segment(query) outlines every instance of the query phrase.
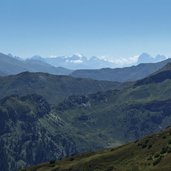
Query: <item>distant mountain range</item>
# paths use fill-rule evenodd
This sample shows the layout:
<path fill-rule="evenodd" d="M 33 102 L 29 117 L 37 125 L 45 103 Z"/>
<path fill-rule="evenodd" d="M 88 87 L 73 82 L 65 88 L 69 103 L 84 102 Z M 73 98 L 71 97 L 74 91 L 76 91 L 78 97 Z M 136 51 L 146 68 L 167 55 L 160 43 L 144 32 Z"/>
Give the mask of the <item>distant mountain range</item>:
<path fill-rule="evenodd" d="M 153 63 L 160 62 L 167 59 L 164 55 L 158 55 L 154 57 L 153 57 L 150 55 L 146 53 L 141 54 L 138 58 L 137 63 L 137 64 L 146 63 Z"/>
<path fill-rule="evenodd" d="M 106 59 L 105 58 L 101 59 L 97 57 L 86 58 L 86 57 L 79 55 L 74 55 L 70 57 L 61 57 L 47 58 L 43 58 L 39 56 L 35 56 L 29 59 L 23 60 L 18 57 L 14 57 L 11 55 L 7 55 L 0 53 L 0 76 L 12 75 L 27 71 L 32 72 L 42 72 L 57 75 L 69 75 L 75 77 L 85 78 L 89 78 L 97 80 L 102 80 L 122 82 L 129 81 L 133 81 L 144 78 L 155 72 L 161 68 L 166 64 L 171 61 L 171 59 L 166 59 L 166 57 L 159 55 L 154 58 L 149 55 L 145 53 L 139 56 L 137 63 L 138 65 L 128 67 L 120 68 L 112 68 L 116 65 L 113 62 Z M 77 70 L 79 69 L 77 68 L 87 68 L 85 69 Z M 76 70 L 66 69 L 67 68 L 71 68 Z M 145 63 L 149 61 L 151 63 Z M 89 69 L 94 67 L 95 69 Z M 101 68 L 103 69 L 96 69 L 97 68 Z M 162 60 L 162 62 L 157 62 Z M 104 67 L 109 67 L 105 69 Z"/>
<path fill-rule="evenodd" d="M 12 75 L 20 73 L 25 71 L 36 72 L 43 72 L 58 75 L 67 75 L 72 72 L 71 70 L 63 68 L 64 67 L 55 67 L 42 61 L 34 60 L 30 59 L 24 60 L 22 60 L 19 58 L 12 57 L 11 55 L 7 55 L 0 53 L 0 76 L 8 75 Z"/>
<path fill-rule="evenodd" d="M 141 79 L 142 79 L 157 71 L 163 67 L 168 63 L 171 62 L 171 58 L 170 58 L 163 61 L 156 63 L 145 63 L 134 66 L 122 68 L 110 69 L 112 68 L 107 68 L 96 70 L 79 70 L 73 71 L 70 75 L 74 77 L 87 78 L 89 78 L 97 80 L 102 80 L 115 81 L 122 82 L 131 81 L 135 81 Z"/>
<path fill-rule="evenodd" d="M 102 58 L 97 58 L 99 57 L 94 56 L 90 58 L 88 58 L 84 56 L 77 54 L 78 55 L 69 56 L 71 57 L 63 56 L 55 57 L 43 58 L 39 56 L 35 56 L 30 59 L 34 59 L 45 62 L 54 66 L 57 67 L 61 66 L 67 68 L 74 70 L 79 69 L 96 69 L 108 67 L 114 68 L 114 64 L 112 62 Z"/>
<path fill-rule="evenodd" d="M 132 65 L 136 65 L 142 63 L 154 63 L 162 61 L 167 59 L 166 57 L 162 55 L 158 55 L 155 57 L 153 57 L 146 53 L 144 53 L 136 58 L 132 63 L 128 62 L 124 63 L 125 62 L 118 62 L 118 58 L 117 60 L 113 59 L 110 59 L 106 57 L 99 57 L 93 56 L 89 58 L 86 57 L 82 55 L 78 54 L 72 56 L 68 56 L 50 57 L 46 57 L 44 58 L 40 56 L 35 56 L 30 59 L 34 59 L 45 62 L 52 65 L 56 67 L 61 67 L 68 68 L 73 70 L 82 69 L 92 69 L 111 68 L 117 68 L 122 66 Z M 129 61 L 129 60 L 130 59 L 126 60 Z"/>

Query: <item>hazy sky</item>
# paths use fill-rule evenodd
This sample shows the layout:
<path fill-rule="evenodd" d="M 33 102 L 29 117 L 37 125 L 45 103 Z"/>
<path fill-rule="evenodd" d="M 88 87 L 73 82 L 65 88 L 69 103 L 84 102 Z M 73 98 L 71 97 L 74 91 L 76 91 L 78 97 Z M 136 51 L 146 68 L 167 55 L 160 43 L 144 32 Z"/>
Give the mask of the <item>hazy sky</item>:
<path fill-rule="evenodd" d="M 171 0 L 0 0 L 0 51 L 6 53 L 11 53 L 23 57 L 29 57 L 35 55 L 49 56 L 54 55 L 71 55 L 75 53 L 80 53 L 89 56 L 109 56 L 114 58 L 123 57 L 128 57 L 140 54 L 143 52 L 147 52 L 153 55 L 158 54 L 163 54 L 171 56 Z"/>

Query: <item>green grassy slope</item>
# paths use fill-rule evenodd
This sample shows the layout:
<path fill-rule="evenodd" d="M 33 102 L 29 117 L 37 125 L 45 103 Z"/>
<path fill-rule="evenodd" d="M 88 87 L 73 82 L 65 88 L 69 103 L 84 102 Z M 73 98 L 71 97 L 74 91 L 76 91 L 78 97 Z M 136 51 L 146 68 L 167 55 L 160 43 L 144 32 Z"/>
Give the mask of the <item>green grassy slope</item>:
<path fill-rule="evenodd" d="M 171 126 L 164 131 L 154 135 L 148 136 L 140 140 L 119 147 L 93 153 L 88 153 L 80 155 L 67 158 L 61 161 L 51 161 L 50 163 L 46 163 L 30 168 L 26 169 L 26 171 L 170 171 L 171 169 Z"/>

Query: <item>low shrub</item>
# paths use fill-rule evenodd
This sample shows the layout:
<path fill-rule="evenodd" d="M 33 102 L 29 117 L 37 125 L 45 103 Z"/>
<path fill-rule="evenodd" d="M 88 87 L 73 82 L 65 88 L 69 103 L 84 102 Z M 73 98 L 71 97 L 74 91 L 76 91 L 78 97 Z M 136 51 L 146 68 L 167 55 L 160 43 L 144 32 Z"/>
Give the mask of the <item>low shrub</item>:
<path fill-rule="evenodd" d="M 155 166 L 155 165 L 159 164 L 162 158 L 161 156 L 159 157 L 153 161 L 153 165 Z"/>
<path fill-rule="evenodd" d="M 154 158 L 158 158 L 160 155 L 161 154 L 157 153 L 154 155 Z"/>
<path fill-rule="evenodd" d="M 152 144 L 149 144 L 148 147 L 149 150 L 152 146 Z"/>
<path fill-rule="evenodd" d="M 75 159 L 72 157 L 68 160 L 73 161 Z"/>
<path fill-rule="evenodd" d="M 168 149 L 168 147 L 163 147 L 160 153 L 160 154 L 164 154 L 167 153 Z"/>
<path fill-rule="evenodd" d="M 168 142 L 168 144 L 171 144 L 171 138 Z"/>
<path fill-rule="evenodd" d="M 49 164 L 55 164 L 56 161 L 54 160 L 50 160 Z"/>

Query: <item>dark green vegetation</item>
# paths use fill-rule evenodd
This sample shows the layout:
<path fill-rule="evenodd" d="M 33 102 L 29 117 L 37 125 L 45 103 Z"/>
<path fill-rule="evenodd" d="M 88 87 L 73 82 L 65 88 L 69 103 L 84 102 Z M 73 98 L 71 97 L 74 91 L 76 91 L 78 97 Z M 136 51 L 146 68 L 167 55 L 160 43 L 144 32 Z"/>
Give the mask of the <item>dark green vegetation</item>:
<path fill-rule="evenodd" d="M 3 171 L 14 170 L 23 167 L 51 160 L 51 165 L 54 165 L 54 160 L 80 153 L 116 146 L 135 140 L 159 130 L 171 124 L 171 83 L 170 70 L 164 69 L 149 77 L 150 82 L 138 82 L 122 86 L 117 90 L 118 84 L 109 82 L 96 81 L 85 79 L 78 79 L 67 77 L 57 76 L 53 76 L 46 74 L 37 74 L 25 73 L 15 76 L 11 76 L 2 78 L 0 88 L 2 97 L 4 92 L 14 94 L 16 91 L 20 96 L 14 96 L 4 97 L 0 102 L 1 127 L 0 144 L 0 150 L 3 157 L 0 159 L 0 168 L 3 168 Z M 118 160 L 124 159 L 126 155 L 129 159 L 130 151 L 121 152 Z M 56 104 L 53 99 L 60 96 L 56 93 L 62 93 L 64 100 L 59 100 Z M 154 80 L 155 75 L 162 77 L 163 73 L 167 72 L 166 76 L 158 81 Z M 147 149 L 145 145 L 136 145 L 137 149 Z M 151 161 L 156 167 L 160 159 L 158 155 L 157 160 Z M 167 149 L 163 147 L 162 155 L 166 153 Z M 99 92 L 94 93 L 97 88 L 99 88 Z M 151 143 L 147 146 L 152 149 Z M 107 90 L 105 93 L 100 90 Z M 91 158 L 92 163 L 95 158 Z M 138 167 L 136 164 L 134 170 Z M 87 92 L 90 94 L 83 94 Z M 90 165 L 90 171 L 92 166 Z M 15 86 L 15 91 L 13 89 Z M 24 91 L 27 93 L 22 93 Z"/>
<path fill-rule="evenodd" d="M 15 170 L 26 164 L 35 164 L 39 162 L 45 161 L 52 158 L 60 157 L 75 153 L 76 150 L 76 146 L 73 139 L 75 139 L 68 134 L 73 130 L 68 130 L 67 123 L 63 122 L 58 116 L 53 115 L 50 111 L 50 107 L 48 103 L 40 96 L 36 95 L 23 96 L 25 97 L 12 96 L 5 98 L 0 101 L 0 118 L 1 116 L 0 125 L 0 153 L 1 151 L 0 160 L 0 167 L 2 171 L 10 170 Z"/>
<path fill-rule="evenodd" d="M 25 71 L 36 72 L 44 72 L 52 74 L 61 75 L 67 75 L 73 71 L 60 67 L 55 67 L 42 61 L 35 60 L 29 59 L 24 61 L 19 59 L 19 58 L 14 57 L 0 53 L 0 76 L 15 74 L 17 74 Z"/>
<path fill-rule="evenodd" d="M 27 171 L 170 171 L 171 169 L 171 128 L 169 127 L 163 132 L 150 136 L 144 138 L 120 147 L 105 150 L 94 153 L 88 153 L 67 158 L 61 161 L 53 161 L 24 170 Z"/>
<path fill-rule="evenodd" d="M 135 81 L 146 77 L 155 72 L 163 67 L 169 62 L 171 62 L 171 59 L 168 59 L 161 62 L 155 63 L 140 64 L 136 66 L 122 68 L 110 69 L 112 68 L 107 68 L 96 70 L 79 70 L 73 71 L 70 75 L 74 77 L 86 78 L 90 78 L 98 80 L 119 81 L 117 82 L 134 81 Z"/>
<path fill-rule="evenodd" d="M 66 97 L 73 94 L 78 95 L 92 93 L 99 91 L 103 91 L 107 90 L 112 89 L 119 86 L 121 84 L 112 82 L 104 81 L 97 81 L 88 79 L 84 79 L 74 78 L 66 76 L 60 76 L 52 75 L 44 73 L 35 73 L 25 72 L 17 75 L 8 76 L 4 77 L 0 77 L 0 98 L 14 94 L 22 95 L 33 94 L 35 93 L 40 95 L 44 97 L 47 101 L 51 103 L 56 104 L 60 101 L 61 101 Z"/>

